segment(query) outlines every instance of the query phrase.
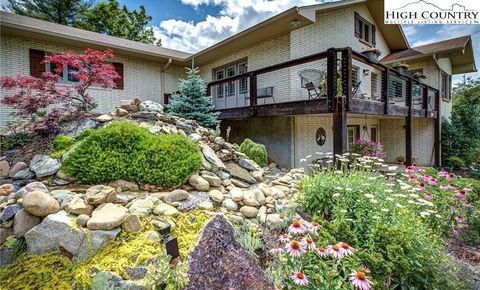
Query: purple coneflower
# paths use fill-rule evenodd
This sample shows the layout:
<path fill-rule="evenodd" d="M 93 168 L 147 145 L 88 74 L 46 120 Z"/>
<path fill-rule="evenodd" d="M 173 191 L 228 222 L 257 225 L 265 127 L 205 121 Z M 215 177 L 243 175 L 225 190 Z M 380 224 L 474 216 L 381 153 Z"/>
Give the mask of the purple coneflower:
<path fill-rule="evenodd" d="M 436 179 L 432 177 L 432 178 L 429 179 L 428 182 L 430 185 L 435 186 L 437 185 L 437 180 Z"/>
<path fill-rule="evenodd" d="M 344 242 L 340 242 L 338 245 L 340 249 L 340 251 L 344 254 L 342 255 L 349 256 L 354 254 L 355 249 L 349 246 L 349 244 Z"/>
<path fill-rule="evenodd" d="M 279 247 L 275 248 L 270 249 L 270 254 L 275 255 L 276 255 L 283 252 L 283 249 Z"/>
<path fill-rule="evenodd" d="M 308 250 L 315 250 L 315 244 L 312 238 L 310 237 L 304 237 L 301 242 L 302 242 L 302 246 Z"/>
<path fill-rule="evenodd" d="M 317 246 L 317 250 L 316 248 L 318 254 L 323 258 L 328 256 L 328 254 L 325 248 L 321 246 L 319 246 L 318 248 Z"/>
<path fill-rule="evenodd" d="M 291 234 L 301 234 L 305 233 L 306 229 L 299 220 L 296 220 L 289 226 L 288 231 Z"/>
<path fill-rule="evenodd" d="M 411 183 L 416 183 L 417 181 L 415 175 L 409 175 L 408 182 Z"/>
<path fill-rule="evenodd" d="M 449 174 L 449 172 L 444 170 L 440 170 L 439 173 L 440 176 L 443 177 L 447 177 Z"/>
<path fill-rule="evenodd" d="M 419 189 L 423 191 L 424 189 L 425 191 L 425 184 L 424 183 L 420 183 L 418 186 Z"/>
<path fill-rule="evenodd" d="M 428 193 L 425 193 L 423 197 L 424 197 L 425 200 L 432 200 L 433 197 L 432 194 Z"/>
<path fill-rule="evenodd" d="M 327 253 L 333 257 L 338 259 L 343 258 L 344 255 L 343 252 L 338 245 L 329 245 L 327 248 Z"/>
<path fill-rule="evenodd" d="M 306 251 L 302 246 L 301 243 L 295 240 L 293 240 L 287 245 L 286 250 L 291 256 L 295 258 L 300 256 L 300 255 Z"/>
<path fill-rule="evenodd" d="M 459 190 L 456 194 L 457 197 L 461 199 L 465 199 L 466 197 L 466 191 L 464 189 L 460 189 L 462 190 Z"/>
<path fill-rule="evenodd" d="M 310 232 L 314 234 L 317 234 L 317 232 L 320 226 L 317 222 L 313 221 L 312 220 L 311 225 Z"/>
<path fill-rule="evenodd" d="M 293 277 L 294 283 L 301 286 L 305 286 L 309 283 L 307 278 L 305 274 L 301 272 L 294 272 Z"/>
<path fill-rule="evenodd" d="M 453 173 L 449 173 L 447 177 L 448 182 L 454 182 L 455 180 L 455 175 Z"/>
<path fill-rule="evenodd" d="M 350 275 L 350 280 L 355 287 L 356 289 L 363 290 L 369 290 L 373 287 L 371 287 L 373 284 L 366 276 L 364 272 L 358 271 L 360 272 L 352 272 Z"/>

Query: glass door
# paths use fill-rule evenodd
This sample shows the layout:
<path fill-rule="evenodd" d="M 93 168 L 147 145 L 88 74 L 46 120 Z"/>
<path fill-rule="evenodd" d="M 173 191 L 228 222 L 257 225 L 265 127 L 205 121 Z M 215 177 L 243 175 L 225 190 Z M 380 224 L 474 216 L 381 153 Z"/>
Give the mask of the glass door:
<path fill-rule="evenodd" d="M 237 101 L 236 86 L 236 81 L 229 81 L 225 84 L 226 98 L 226 106 L 227 108 L 238 107 Z M 232 77 L 236 75 L 236 65 L 232 65 L 225 68 L 226 75 L 226 78 Z"/>
<path fill-rule="evenodd" d="M 216 109 L 223 109 L 226 107 L 225 96 L 225 84 L 221 83 L 223 84 L 216 85 L 214 89 L 214 104 Z M 221 80 L 225 78 L 225 72 L 223 68 L 215 70 L 214 76 L 215 80 Z"/>
<path fill-rule="evenodd" d="M 239 97 L 238 95 L 239 102 L 238 102 L 240 106 L 247 106 L 249 105 L 249 101 L 248 86 L 249 86 L 248 81 L 248 77 L 244 77 L 238 80 L 238 87 Z M 238 64 L 238 74 L 242 74 L 247 72 L 247 62 L 243 62 Z"/>

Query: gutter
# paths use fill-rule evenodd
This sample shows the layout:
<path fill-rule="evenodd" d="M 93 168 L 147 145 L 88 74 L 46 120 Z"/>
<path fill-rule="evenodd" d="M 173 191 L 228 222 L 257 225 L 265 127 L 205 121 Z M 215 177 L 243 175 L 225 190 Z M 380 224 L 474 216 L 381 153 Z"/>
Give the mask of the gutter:
<path fill-rule="evenodd" d="M 161 97 L 161 102 L 164 106 L 164 99 L 163 97 L 166 92 L 165 89 L 166 82 L 165 81 L 165 73 L 167 69 L 168 69 L 172 62 L 172 60 L 170 57 L 167 62 L 160 70 L 160 83 L 161 89 L 160 87 Z"/>

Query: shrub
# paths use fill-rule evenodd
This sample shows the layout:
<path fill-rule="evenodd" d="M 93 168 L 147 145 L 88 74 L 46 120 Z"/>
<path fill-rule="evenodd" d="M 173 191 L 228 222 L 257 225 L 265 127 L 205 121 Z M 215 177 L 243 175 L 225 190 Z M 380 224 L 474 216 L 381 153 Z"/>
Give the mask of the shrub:
<path fill-rule="evenodd" d="M 75 143 L 76 142 L 74 138 L 69 136 L 64 135 L 60 135 L 56 137 L 53 142 L 53 147 L 57 150 L 66 150 L 72 147 Z"/>
<path fill-rule="evenodd" d="M 368 140 L 361 140 L 357 139 L 349 151 L 350 153 L 354 153 L 359 154 L 363 156 L 378 157 L 383 157 L 384 153 L 383 152 L 383 145 L 379 142 Z"/>
<path fill-rule="evenodd" d="M 246 138 L 239 147 L 239 150 L 253 160 L 262 167 L 264 167 L 268 165 L 268 157 L 266 149 L 264 145 L 257 143 L 256 143 L 250 139 Z"/>
<path fill-rule="evenodd" d="M 94 183 L 123 179 L 167 186 L 179 185 L 200 169 L 201 163 L 201 154 L 197 145 L 183 136 L 177 135 L 152 135 L 144 128 L 128 122 L 118 122 L 98 130 L 92 131 L 88 135 L 68 157 L 63 164 L 64 171 L 71 175 L 78 177 L 81 182 Z"/>
<path fill-rule="evenodd" d="M 465 164 L 464 159 L 463 161 L 460 157 L 454 156 L 447 158 L 447 162 L 446 162 L 449 167 L 456 169 L 460 169 L 465 168 L 466 165 Z"/>
<path fill-rule="evenodd" d="M 14 132 L 5 138 L 4 138 L 0 145 L 1 150 L 8 150 L 13 149 L 17 147 L 22 146 L 28 142 L 31 138 L 31 134 L 24 132 Z"/>

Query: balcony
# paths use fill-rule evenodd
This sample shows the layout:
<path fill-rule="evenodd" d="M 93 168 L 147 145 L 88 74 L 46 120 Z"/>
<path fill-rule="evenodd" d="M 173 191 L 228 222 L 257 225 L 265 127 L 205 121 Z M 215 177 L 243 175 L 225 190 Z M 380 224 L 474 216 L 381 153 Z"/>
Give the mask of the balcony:
<path fill-rule="evenodd" d="M 438 118 L 439 94 L 438 90 L 400 73 L 394 69 L 381 64 L 372 62 L 362 54 L 349 48 L 332 48 L 323 52 L 214 81 L 208 84 L 207 89 L 217 111 L 221 112 L 220 119 L 241 119 L 255 117 L 331 113 L 340 110 L 351 113 L 408 117 Z"/>

